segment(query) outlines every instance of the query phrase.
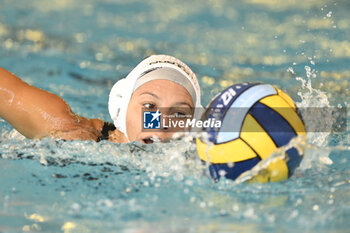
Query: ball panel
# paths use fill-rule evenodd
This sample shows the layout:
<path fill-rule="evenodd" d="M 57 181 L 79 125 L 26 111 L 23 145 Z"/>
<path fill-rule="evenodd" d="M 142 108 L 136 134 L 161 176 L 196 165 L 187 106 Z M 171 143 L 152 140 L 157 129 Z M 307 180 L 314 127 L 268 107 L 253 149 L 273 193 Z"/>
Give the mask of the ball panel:
<path fill-rule="evenodd" d="M 305 135 L 305 128 L 303 123 L 299 117 L 295 110 L 295 108 L 291 108 L 289 104 L 283 99 L 278 95 L 277 95 L 266 97 L 258 101 L 273 109 L 281 115 L 293 128 L 295 132 L 299 135 Z"/>
<path fill-rule="evenodd" d="M 240 129 L 242 128 L 243 121 L 251 106 L 252 106 L 261 99 L 267 96 L 276 95 L 277 91 L 270 85 L 266 84 L 261 84 L 252 86 L 244 92 L 239 95 L 226 112 L 222 120 L 222 125 L 217 136 L 216 141 L 217 144 L 227 142 L 238 138 Z"/>
<path fill-rule="evenodd" d="M 277 88 L 276 88 L 278 95 L 282 97 L 281 98 L 285 100 L 292 108 L 296 109 L 295 103 L 294 102 L 291 97 L 281 90 Z"/>
<path fill-rule="evenodd" d="M 216 180 L 217 180 L 221 177 L 219 175 L 221 170 L 226 172 L 225 177 L 229 179 L 235 179 L 243 173 L 253 168 L 257 163 L 261 161 L 260 157 L 256 157 L 251 159 L 239 162 L 234 163 L 233 167 L 231 167 L 226 164 L 211 164 L 209 167 L 210 175 Z"/>
<path fill-rule="evenodd" d="M 273 151 L 277 149 L 276 145 L 270 137 L 264 130 L 256 120 L 249 114 L 247 114 L 247 116 L 244 122 L 240 136 L 256 153 L 261 157 L 259 158 L 265 159 L 270 156 Z"/>
<path fill-rule="evenodd" d="M 209 146 L 201 141 L 199 138 L 196 138 L 197 144 L 197 151 L 200 158 L 204 161 L 208 161 L 208 159 L 210 163 L 224 163 L 237 162 L 250 159 L 258 156 L 247 144 L 240 139 L 237 139 L 233 141 L 221 144 Z M 234 153 L 238 151 L 240 153 Z"/>
<path fill-rule="evenodd" d="M 264 129 L 270 136 L 278 148 L 287 144 L 288 144 L 291 139 L 297 135 L 294 130 L 285 119 L 274 110 L 259 102 L 248 112 L 255 118 L 255 119 Z"/>
<path fill-rule="evenodd" d="M 296 148 L 292 148 L 286 151 L 286 152 L 288 156 L 288 159 L 287 163 L 289 170 L 289 176 L 291 176 L 294 172 L 294 171 L 299 165 L 302 159 L 302 155 L 299 154 L 297 149 Z"/>
<path fill-rule="evenodd" d="M 225 120 L 230 117 L 226 117 L 227 110 L 228 112 L 232 103 L 245 91 L 253 86 L 260 85 L 260 83 L 242 83 L 244 84 L 234 85 L 226 89 L 220 93 L 210 102 L 206 111 L 202 116 L 202 120 L 209 119 L 220 120 L 223 124 Z M 210 135 L 210 141 L 216 143 L 222 143 L 230 141 L 239 138 L 239 133 L 243 119 L 239 120 L 241 121 L 235 120 L 237 121 L 230 121 L 226 120 L 225 127 L 228 127 L 230 133 L 226 132 L 219 136 L 219 141 L 217 141 L 217 135 L 218 133 L 216 128 L 208 128 L 204 130 Z M 238 122 L 237 129 L 230 128 L 230 124 L 234 124 L 233 127 L 235 126 L 236 122 Z"/>
<path fill-rule="evenodd" d="M 253 182 L 258 182 L 265 183 L 270 181 L 272 182 L 276 182 L 286 180 L 288 177 L 289 170 L 287 165 L 285 161 L 281 158 L 277 158 L 277 159 L 269 164 L 266 169 L 263 169 L 259 171 L 260 172 L 248 181 Z"/>

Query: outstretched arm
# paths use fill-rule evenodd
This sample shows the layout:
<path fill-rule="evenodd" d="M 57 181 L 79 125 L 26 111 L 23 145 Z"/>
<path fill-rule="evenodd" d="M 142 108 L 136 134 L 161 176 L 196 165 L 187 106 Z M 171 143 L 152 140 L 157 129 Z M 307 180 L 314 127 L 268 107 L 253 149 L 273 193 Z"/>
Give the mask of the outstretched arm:
<path fill-rule="evenodd" d="M 4 119 L 22 134 L 28 138 L 40 138 L 50 136 L 56 138 L 71 140 L 97 140 L 104 122 L 98 119 L 89 119 L 76 115 L 62 98 L 54 94 L 27 84 L 15 75 L 0 67 L 0 117 Z"/>

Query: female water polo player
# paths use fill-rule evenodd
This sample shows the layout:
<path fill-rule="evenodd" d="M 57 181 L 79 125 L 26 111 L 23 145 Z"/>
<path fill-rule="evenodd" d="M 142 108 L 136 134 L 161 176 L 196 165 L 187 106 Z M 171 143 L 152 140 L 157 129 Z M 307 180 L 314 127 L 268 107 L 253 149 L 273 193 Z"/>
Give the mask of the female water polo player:
<path fill-rule="evenodd" d="M 192 115 L 196 107 L 200 107 L 200 89 L 195 75 L 188 66 L 174 57 L 163 55 L 154 55 L 145 59 L 132 70 L 126 78 L 120 80 L 115 84 L 110 92 L 108 106 L 110 115 L 114 124 L 107 123 L 99 119 L 89 119 L 75 114 L 64 100 L 56 95 L 30 85 L 4 69 L 0 68 L 0 116 L 26 137 L 39 139 L 45 137 L 50 137 L 67 140 L 93 140 L 97 141 L 107 139 L 114 142 L 123 143 L 138 141 L 145 143 L 152 143 L 156 137 L 160 141 L 171 138 L 175 132 L 164 128 L 157 131 L 144 131 L 142 125 L 143 110 L 156 111 L 160 108 L 166 108 L 168 114 L 173 114 L 181 109 L 181 114 Z"/>

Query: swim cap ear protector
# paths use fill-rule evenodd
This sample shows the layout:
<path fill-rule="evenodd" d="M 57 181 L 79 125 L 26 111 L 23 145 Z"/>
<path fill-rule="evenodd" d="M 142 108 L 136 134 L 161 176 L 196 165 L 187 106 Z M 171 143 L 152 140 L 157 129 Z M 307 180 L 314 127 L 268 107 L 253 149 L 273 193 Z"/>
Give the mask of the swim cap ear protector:
<path fill-rule="evenodd" d="M 171 80 L 183 86 L 190 94 L 195 105 L 195 109 L 194 118 L 198 117 L 198 109 L 202 108 L 200 98 L 200 88 L 196 76 L 188 66 L 174 57 L 166 55 L 152 55 L 141 62 L 129 73 L 127 77 L 116 82 L 110 91 L 108 106 L 110 115 L 116 128 L 125 135 L 129 141 L 126 128 L 126 117 L 128 105 L 132 95 L 136 88 L 149 81 L 160 79 Z M 149 74 L 150 78 L 145 77 L 141 79 L 140 78 L 156 70 L 160 70 L 163 68 L 167 68 L 164 74 L 168 73 L 162 78 L 153 78 Z M 184 78 L 179 78 L 180 75 Z"/>

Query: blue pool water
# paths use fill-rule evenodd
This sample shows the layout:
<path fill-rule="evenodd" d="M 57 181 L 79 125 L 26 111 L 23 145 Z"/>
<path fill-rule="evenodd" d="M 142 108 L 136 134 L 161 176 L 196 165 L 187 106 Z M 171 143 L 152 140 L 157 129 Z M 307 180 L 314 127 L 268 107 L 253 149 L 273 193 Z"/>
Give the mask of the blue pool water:
<path fill-rule="evenodd" d="M 168 54 L 179 58 L 189 65 L 198 76 L 202 90 L 203 105 L 207 104 L 213 96 L 231 84 L 246 81 L 258 81 L 275 84 L 292 96 L 300 107 L 349 107 L 350 83 L 350 31 L 349 2 L 320 0 L 302 1 L 249 0 L 241 1 L 178 1 L 64 0 L 15 0 L 0 0 L 0 66 L 9 70 L 31 84 L 59 95 L 65 99 L 76 113 L 86 117 L 110 121 L 107 108 L 109 90 L 115 81 L 123 77 L 143 58 L 151 54 Z M 29 140 L 24 138 L 5 122 L 0 120 L 0 232 L 301 232 L 350 232 L 350 203 L 349 128 L 337 133 L 309 133 L 304 159 L 301 165 L 290 179 L 284 182 L 264 184 L 226 181 L 213 182 L 203 168 L 196 154 L 195 144 L 188 138 L 165 144 L 143 145 L 137 143 L 121 144 L 74 141 L 64 142 L 51 139 Z M 310 122 L 318 119 L 306 119 Z"/>

